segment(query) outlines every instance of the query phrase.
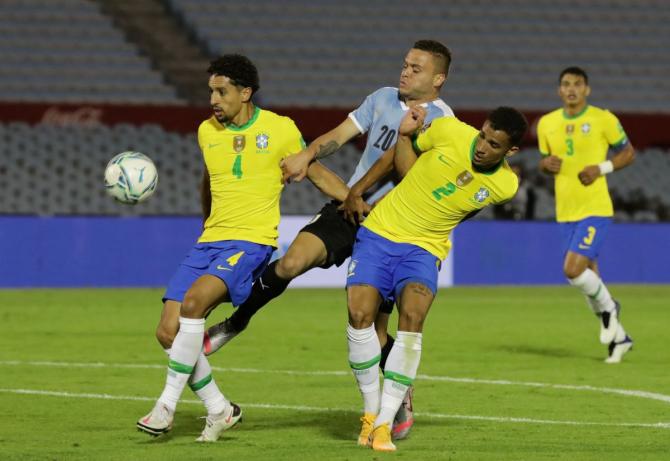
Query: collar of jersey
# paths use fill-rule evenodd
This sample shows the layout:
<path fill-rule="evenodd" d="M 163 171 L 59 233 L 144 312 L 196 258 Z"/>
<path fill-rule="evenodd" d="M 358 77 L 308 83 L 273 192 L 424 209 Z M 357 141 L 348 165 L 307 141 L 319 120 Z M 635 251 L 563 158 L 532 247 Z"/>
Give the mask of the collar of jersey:
<path fill-rule="evenodd" d="M 410 109 L 409 108 L 409 107 L 399 96 L 398 100 L 401 106 L 401 109 L 405 111 Z M 419 106 L 426 108 L 428 108 L 429 103 L 433 103 L 439 99 L 439 97 L 434 100 L 422 103 Z"/>
<path fill-rule="evenodd" d="M 489 170 L 480 170 L 474 162 L 474 152 L 476 144 L 477 139 L 480 135 L 478 133 L 473 139 L 470 149 L 470 153 L 471 163 L 475 171 L 482 174 L 489 175 L 494 174 L 501 167 L 504 162 L 504 158 L 493 168 Z"/>
<path fill-rule="evenodd" d="M 253 113 L 251 118 L 244 124 L 243 125 L 238 127 L 238 126 L 231 124 L 226 124 L 225 127 L 233 131 L 241 131 L 246 129 L 250 127 L 257 119 L 260 113 L 260 108 L 256 106 L 254 109 L 254 113 Z"/>
<path fill-rule="evenodd" d="M 573 116 L 568 115 L 565 110 L 564 108 L 562 112 L 564 118 L 570 120 L 572 120 L 578 118 L 584 114 L 588 109 L 590 106 L 587 104 L 582 111 L 581 111 Z"/>

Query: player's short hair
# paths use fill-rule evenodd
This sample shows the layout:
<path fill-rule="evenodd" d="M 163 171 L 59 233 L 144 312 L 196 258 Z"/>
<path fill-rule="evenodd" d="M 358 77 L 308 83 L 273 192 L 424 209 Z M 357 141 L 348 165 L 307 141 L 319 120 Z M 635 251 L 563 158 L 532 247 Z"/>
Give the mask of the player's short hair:
<path fill-rule="evenodd" d="M 210 75 L 218 75 L 228 77 L 234 85 L 251 88 L 253 94 L 260 88 L 258 71 L 255 65 L 245 56 L 238 54 L 227 54 L 217 58 L 211 62 L 207 70 Z"/>
<path fill-rule="evenodd" d="M 431 53 L 435 59 L 436 63 L 436 70 L 440 73 L 448 74 L 449 69 L 451 62 L 451 52 L 446 46 L 439 42 L 434 40 L 419 40 L 414 43 L 413 48 Z"/>
<path fill-rule="evenodd" d="M 527 131 L 528 123 L 524 115 L 514 108 L 502 106 L 504 107 L 499 107 L 489 113 L 487 119 L 494 130 L 501 130 L 507 133 L 510 140 L 511 146 L 519 146 L 522 139 Z"/>
<path fill-rule="evenodd" d="M 589 85 L 588 84 L 588 76 L 585 70 L 579 67 L 575 66 L 565 68 L 560 74 L 558 80 L 560 85 L 560 83 L 564 75 L 568 74 L 575 75 L 583 77 L 585 84 Z"/>

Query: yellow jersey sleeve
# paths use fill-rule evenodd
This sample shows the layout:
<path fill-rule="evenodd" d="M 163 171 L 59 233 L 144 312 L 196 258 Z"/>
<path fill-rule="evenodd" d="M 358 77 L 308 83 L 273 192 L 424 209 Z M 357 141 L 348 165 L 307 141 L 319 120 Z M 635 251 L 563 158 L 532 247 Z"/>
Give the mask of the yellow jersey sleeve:
<path fill-rule="evenodd" d="M 546 120 L 543 116 L 539 121 L 537 127 L 537 131 L 538 147 L 541 155 L 546 156 L 551 155 L 551 153 L 548 142 L 546 136 L 546 126 L 545 128 Z"/>
<path fill-rule="evenodd" d="M 283 158 L 288 156 L 299 152 L 305 148 L 306 144 L 300 132 L 294 122 L 294 121 L 287 117 L 284 117 L 286 125 L 285 129 L 286 137 L 286 144 L 283 150 Z"/>
<path fill-rule="evenodd" d="M 611 148 L 618 149 L 627 144 L 628 140 L 627 136 L 621 124 L 616 116 L 609 111 L 605 110 L 603 113 L 603 125 L 604 135 Z"/>

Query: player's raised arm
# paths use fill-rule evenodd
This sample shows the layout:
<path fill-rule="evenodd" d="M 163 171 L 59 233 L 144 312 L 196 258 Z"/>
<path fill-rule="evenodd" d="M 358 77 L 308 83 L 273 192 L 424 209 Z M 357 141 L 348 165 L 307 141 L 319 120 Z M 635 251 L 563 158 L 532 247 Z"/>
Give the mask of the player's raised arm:
<path fill-rule="evenodd" d="M 412 144 L 412 138 L 423 126 L 426 113 L 424 108 L 418 106 L 411 109 L 404 117 L 399 127 L 399 134 L 397 143 L 395 147 L 394 166 L 401 178 L 405 176 L 411 167 L 416 161 L 417 157 Z"/>
<path fill-rule="evenodd" d="M 324 158 L 332 154 L 336 151 L 344 144 L 361 133 L 355 123 L 349 117 L 339 125 L 333 129 L 315 139 L 309 146 L 300 152 L 284 159 L 281 164 L 283 171 L 283 181 L 288 182 L 292 180 L 299 182 L 307 175 L 307 170 L 309 165 L 312 161 Z"/>
<path fill-rule="evenodd" d="M 324 194 L 338 201 L 343 201 L 347 196 L 349 189 L 342 179 L 329 169 L 319 162 L 314 162 L 309 165 L 307 172 L 308 179 Z"/>

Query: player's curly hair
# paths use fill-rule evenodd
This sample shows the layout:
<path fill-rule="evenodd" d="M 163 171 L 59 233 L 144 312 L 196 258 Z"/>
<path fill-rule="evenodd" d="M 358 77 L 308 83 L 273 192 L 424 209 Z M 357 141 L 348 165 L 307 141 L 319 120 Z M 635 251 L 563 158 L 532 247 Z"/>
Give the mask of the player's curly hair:
<path fill-rule="evenodd" d="M 253 94 L 260 88 L 258 71 L 255 65 L 245 56 L 238 54 L 226 54 L 212 61 L 206 71 L 211 75 L 218 75 L 228 77 L 232 83 L 238 86 L 251 88 Z"/>
<path fill-rule="evenodd" d="M 572 67 L 568 67 L 561 71 L 561 72 L 558 80 L 560 85 L 560 83 L 564 75 L 568 74 L 573 75 L 575 75 L 583 77 L 585 84 L 588 85 L 588 76 L 585 70 L 579 67 L 575 66 L 570 66 Z"/>
<path fill-rule="evenodd" d="M 448 75 L 449 68 L 451 63 L 451 52 L 446 46 L 439 42 L 434 40 L 419 40 L 414 43 L 413 48 L 431 53 L 435 57 L 438 64 L 437 69 L 439 72 Z"/>
<path fill-rule="evenodd" d="M 519 146 L 528 128 L 528 123 L 524 115 L 514 108 L 502 106 L 497 108 L 490 113 L 487 118 L 494 130 L 500 130 L 506 132 L 508 135 L 510 140 L 511 146 Z"/>

